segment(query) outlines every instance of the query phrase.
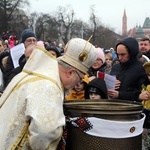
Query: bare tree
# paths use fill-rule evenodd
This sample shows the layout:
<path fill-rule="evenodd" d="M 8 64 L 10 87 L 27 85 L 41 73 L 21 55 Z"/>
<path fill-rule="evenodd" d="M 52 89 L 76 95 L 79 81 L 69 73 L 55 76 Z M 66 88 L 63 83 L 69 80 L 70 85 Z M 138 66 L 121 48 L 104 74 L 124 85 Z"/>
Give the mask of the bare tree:
<path fill-rule="evenodd" d="M 97 26 L 96 17 L 94 7 L 96 6 L 94 5 L 91 6 L 91 10 L 90 21 L 92 22 L 93 26 L 93 30 L 92 37 L 93 35 L 92 40 L 93 44 L 95 44 L 95 37 Z"/>
<path fill-rule="evenodd" d="M 57 11 L 56 14 L 55 20 L 59 27 L 60 27 L 59 29 L 59 33 L 62 38 L 65 44 L 66 43 L 68 42 L 68 41 L 71 37 L 71 31 L 72 33 L 71 29 L 73 24 L 75 14 L 73 9 L 70 6 L 64 7 L 59 6 Z"/>
<path fill-rule="evenodd" d="M 72 22 L 70 37 L 72 37 L 70 38 L 77 37 L 83 38 L 83 22 L 80 20 L 74 20 L 73 24 Z"/>
<path fill-rule="evenodd" d="M 95 39 L 95 45 L 96 45 L 103 48 L 108 49 L 111 47 L 115 47 L 116 43 L 117 45 L 118 39 L 119 37 L 120 39 L 120 35 L 116 34 L 113 30 L 114 29 L 109 29 L 108 27 L 100 26 L 98 26 L 97 29 L 97 33 L 96 33 L 97 35 Z"/>
<path fill-rule="evenodd" d="M 5 31 L 5 32 L 9 30 L 10 26 L 8 25 L 12 23 L 13 20 L 14 22 L 14 14 L 16 17 L 16 12 L 21 8 L 27 5 L 28 7 L 29 5 L 29 1 L 27 0 L 0 0 L 0 14 L 1 12 L 0 21 L 0 32 Z M 20 19 L 19 17 L 18 19 Z"/>
<path fill-rule="evenodd" d="M 35 17 L 38 19 L 36 19 L 35 24 L 35 32 L 37 36 L 38 39 L 41 40 L 54 40 L 58 39 L 58 33 L 59 33 L 58 29 L 58 25 L 56 23 L 54 18 L 48 14 L 45 14 L 41 13 Z"/>
<path fill-rule="evenodd" d="M 28 23 L 29 28 L 31 28 L 34 32 L 35 34 L 36 23 L 39 16 L 40 15 L 36 12 L 33 12 L 32 14 L 31 12 Z"/>

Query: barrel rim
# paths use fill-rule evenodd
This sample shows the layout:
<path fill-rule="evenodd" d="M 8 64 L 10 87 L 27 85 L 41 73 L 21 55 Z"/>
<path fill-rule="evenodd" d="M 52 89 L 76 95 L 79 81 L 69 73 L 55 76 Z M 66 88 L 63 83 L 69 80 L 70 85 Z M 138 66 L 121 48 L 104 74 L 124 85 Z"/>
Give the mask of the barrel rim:
<path fill-rule="evenodd" d="M 64 104 L 64 108 L 66 109 L 70 109 L 87 110 L 102 110 L 100 111 L 105 110 L 105 111 L 114 110 L 118 111 L 121 110 L 127 111 L 130 110 L 142 110 L 143 107 L 141 103 L 137 102 L 135 102 L 124 100 L 110 100 L 105 99 L 101 100 L 73 100 L 65 101 Z"/>

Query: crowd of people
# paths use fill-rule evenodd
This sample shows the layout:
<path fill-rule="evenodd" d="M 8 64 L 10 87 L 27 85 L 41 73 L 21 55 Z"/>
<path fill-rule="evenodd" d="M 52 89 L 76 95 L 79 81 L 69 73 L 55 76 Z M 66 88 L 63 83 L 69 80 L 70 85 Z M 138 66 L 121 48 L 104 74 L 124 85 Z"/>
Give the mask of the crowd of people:
<path fill-rule="evenodd" d="M 128 37 L 121 40 L 117 43 L 115 48 L 106 49 L 98 47 L 96 47 L 89 42 L 79 38 L 70 39 L 64 48 L 37 40 L 35 33 L 29 29 L 25 29 L 21 35 L 21 42 L 17 44 L 13 42 L 14 37 L 10 36 L 8 41 L 1 39 L 0 42 L 0 75 L 1 79 L 0 86 L 0 92 L 1 96 L 0 101 L 0 117 L 4 123 L 0 125 L 0 149 L 14 149 L 23 146 L 23 148 L 40 149 L 56 149 L 62 134 L 62 128 L 65 124 L 65 117 L 63 113 L 63 101 L 74 100 L 104 99 L 108 100 L 115 99 L 138 102 L 143 105 L 143 113 L 147 116 L 144 123 L 143 140 L 143 150 L 150 150 L 150 60 L 150 38 L 145 37 L 138 41 L 134 38 Z M 21 43 L 24 45 L 24 52 L 18 59 L 18 67 L 14 66 L 14 59 L 12 56 L 13 49 Z M 109 84 L 105 78 L 106 75 L 115 78 L 114 84 L 115 88 L 110 88 Z M 55 111 L 57 107 L 59 111 Z"/>

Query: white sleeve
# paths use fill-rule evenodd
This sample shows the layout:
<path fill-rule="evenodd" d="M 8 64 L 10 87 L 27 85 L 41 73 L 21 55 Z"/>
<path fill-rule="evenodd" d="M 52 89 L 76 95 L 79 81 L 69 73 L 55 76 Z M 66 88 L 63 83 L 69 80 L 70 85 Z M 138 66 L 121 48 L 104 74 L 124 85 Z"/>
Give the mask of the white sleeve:
<path fill-rule="evenodd" d="M 34 86 L 32 85 L 29 89 L 29 93 L 27 99 L 26 113 L 26 117 L 30 119 L 29 134 L 29 143 L 32 149 L 36 150 L 37 149 L 56 149 L 57 144 L 62 134 L 62 127 L 65 123 L 65 118 L 63 112 L 63 92 L 54 84 L 49 82 L 43 81 L 37 81 Z"/>

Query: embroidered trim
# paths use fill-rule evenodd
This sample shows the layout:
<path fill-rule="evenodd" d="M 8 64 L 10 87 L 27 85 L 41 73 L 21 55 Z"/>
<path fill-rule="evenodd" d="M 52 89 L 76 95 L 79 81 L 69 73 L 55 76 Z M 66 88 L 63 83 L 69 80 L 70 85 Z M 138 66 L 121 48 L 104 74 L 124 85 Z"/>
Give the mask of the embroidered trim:
<path fill-rule="evenodd" d="M 11 150 L 17 150 L 15 149 L 19 150 L 23 150 L 22 149 L 27 139 L 28 135 L 28 133 L 29 121 L 26 121 L 25 125 L 20 133 L 20 134 L 17 139 L 15 143 L 12 145 Z"/>
<path fill-rule="evenodd" d="M 71 120 L 71 124 L 75 127 L 77 127 L 81 130 L 85 132 L 86 132 L 92 129 L 93 127 L 93 126 L 89 120 L 87 119 L 89 118 L 83 117 L 81 118 L 77 118 L 76 120 L 72 121 Z"/>
<path fill-rule="evenodd" d="M 66 150 L 66 145 L 68 132 L 66 124 L 64 127 L 63 125 L 63 133 L 60 141 L 57 148 L 59 150 Z"/>
<path fill-rule="evenodd" d="M 29 79 L 25 81 L 24 81 L 16 86 L 14 90 L 16 90 L 26 83 L 30 82 L 34 82 L 38 80 L 42 80 L 43 78 L 38 77 L 34 77 Z"/>
<path fill-rule="evenodd" d="M 44 75 L 42 75 L 38 73 L 36 73 L 32 71 L 30 71 L 23 69 L 23 73 L 24 72 L 30 75 L 36 76 L 40 78 L 46 79 L 52 82 L 56 85 L 57 85 L 57 86 L 60 90 L 61 88 L 54 79 L 51 78 Z"/>

